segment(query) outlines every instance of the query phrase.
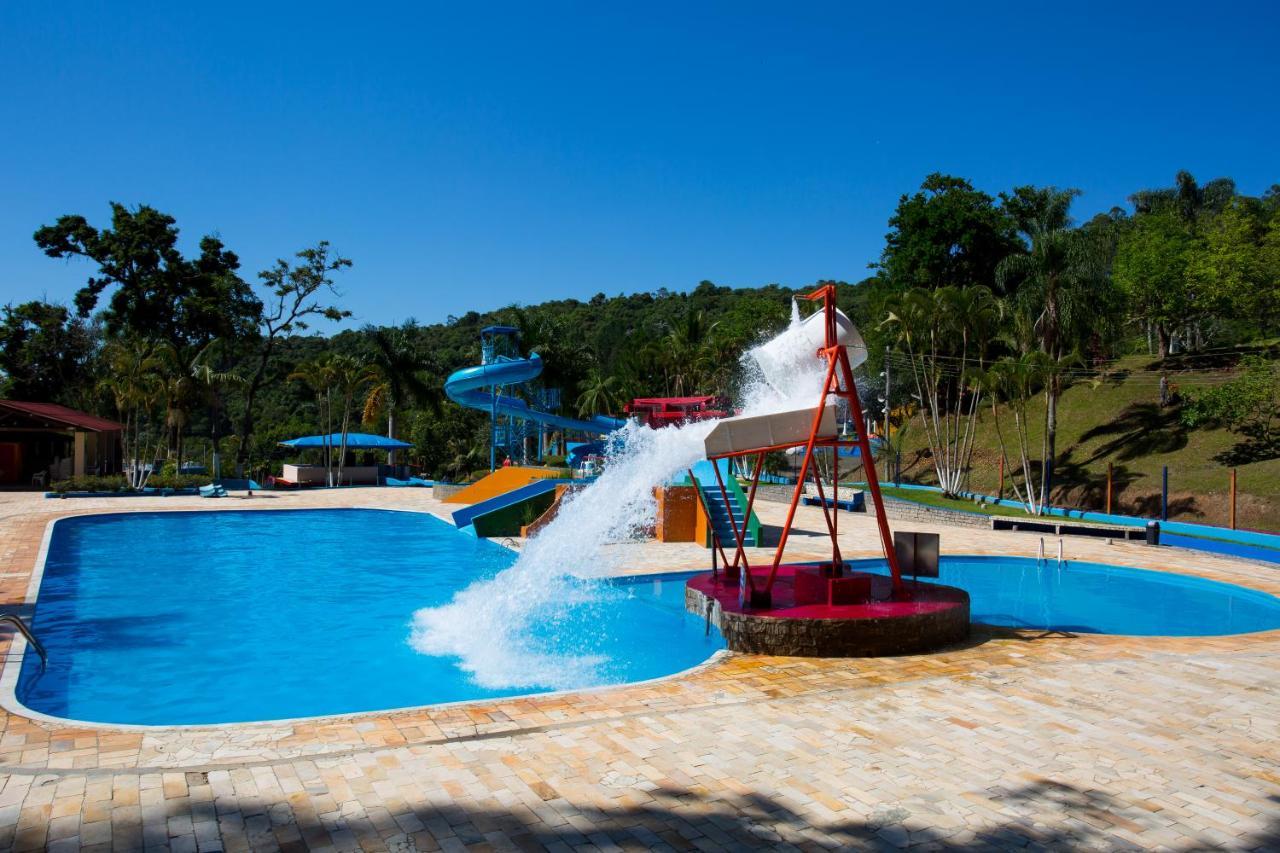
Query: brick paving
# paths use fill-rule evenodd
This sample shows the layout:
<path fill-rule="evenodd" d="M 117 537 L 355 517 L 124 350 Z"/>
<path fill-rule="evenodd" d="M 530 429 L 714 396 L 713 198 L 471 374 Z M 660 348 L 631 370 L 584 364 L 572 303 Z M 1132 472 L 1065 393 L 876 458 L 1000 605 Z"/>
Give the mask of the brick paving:
<path fill-rule="evenodd" d="M 965 646 L 934 655 L 872 660 L 821 660 L 724 654 L 692 673 L 647 685 L 309 721 L 198 728 L 131 729 L 58 723 L 0 711 L 0 849 L 346 850 L 883 849 L 1280 849 L 1280 631 L 1219 638 L 1130 638 L 982 629 Z M 61 514 L 102 511 L 359 505 L 443 511 L 426 493 L 414 490 L 366 490 L 265 496 L 220 502 L 175 498 L 50 501 L 23 494 L 0 495 L 0 590 L 5 610 L 21 610 L 47 522 Z M 1259 564 L 1132 544 L 1067 539 L 1066 555 L 1200 575 L 1280 594 L 1280 570 Z M 707 552 L 692 545 L 617 545 L 617 564 L 633 572 L 704 566 Z M 1035 554 L 1040 537 L 911 524 L 943 532 L 944 552 Z M 869 519 L 841 515 L 842 545 L 852 554 L 877 552 Z M 806 509 L 792 557 L 818 556 L 820 514 Z M 761 504 L 762 521 L 775 524 L 784 507 Z"/>

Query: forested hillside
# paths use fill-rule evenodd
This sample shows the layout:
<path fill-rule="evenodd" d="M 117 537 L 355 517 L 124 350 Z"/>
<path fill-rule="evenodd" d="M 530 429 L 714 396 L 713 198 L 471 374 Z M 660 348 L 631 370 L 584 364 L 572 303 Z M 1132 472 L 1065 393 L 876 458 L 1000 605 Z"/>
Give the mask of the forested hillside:
<path fill-rule="evenodd" d="M 1150 453 L 1195 452 L 1198 467 L 1265 464 L 1280 457 L 1280 389 L 1272 341 L 1280 334 L 1280 188 L 1245 196 L 1227 177 L 1204 182 L 1180 172 L 1173 186 L 1136 191 L 1126 206 L 1078 223 L 1072 215 L 1076 190 L 1025 186 L 992 195 L 955 176 L 933 175 L 898 201 L 877 263 L 839 283 L 840 304 L 862 328 L 872 354 L 862 376 L 865 407 L 880 422 L 887 407 L 898 435 L 908 438 L 909 474 L 957 494 L 990 477 L 993 461 L 1003 455 L 1010 485 L 1034 512 L 1046 502 L 1085 499 L 1096 492 L 1097 466 L 1109 460 L 1134 473 L 1130 485 L 1148 495 L 1152 460 L 1137 461 L 1176 422 L 1176 435 Z M 496 322 L 519 328 L 523 352 L 539 352 L 546 368 L 534 387 L 559 390 L 562 412 L 618 414 L 631 397 L 704 394 L 733 398 L 742 351 L 787 323 L 792 297 L 818 284 L 729 288 L 704 281 L 690 289 L 546 301 L 435 322 L 332 332 L 345 317 L 342 288 L 360 280 L 360 266 L 321 242 L 285 257 L 250 281 L 232 249 L 210 234 L 190 256 L 180 251 L 177 221 L 153 207 L 113 204 L 107 225 L 72 213 L 34 230 L 36 248 L 85 271 L 84 284 L 70 307 L 36 300 L 4 307 L 0 320 L 0 371 L 8 398 L 60 402 L 125 422 L 127 458 L 208 461 L 216 444 L 229 467 L 261 477 L 279 467 L 279 440 L 329 430 L 392 431 L 415 445 L 409 460 L 429 476 L 464 477 L 487 464 L 486 417 L 445 400 L 442 383 L 452 370 L 479 363 L 480 329 Z M 1187 476 L 1185 488 L 1205 488 L 1223 478 Z M 1144 408 L 1152 386 L 1163 402 L 1153 414 Z M 404 306 L 406 315 L 431 311 L 425 304 Z M 1274 489 L 1260 476 L 1243 488 Z M 1170 391 L 1180 372 L 1187 378 L 1180 393 Z"/>

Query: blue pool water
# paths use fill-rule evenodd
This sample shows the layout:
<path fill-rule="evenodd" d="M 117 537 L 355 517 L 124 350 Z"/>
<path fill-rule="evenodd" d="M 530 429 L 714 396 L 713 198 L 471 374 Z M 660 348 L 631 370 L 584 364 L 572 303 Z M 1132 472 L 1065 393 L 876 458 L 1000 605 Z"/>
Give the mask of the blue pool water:
<path fill-rule="evenodd" d="M 43 672 L 35 655 L 26 654 L 16 695 L 28 708 L 51 715 L 91 721 L 134 724 L 191 724 L 265 720 L 366 711 L 537 692 L 537 685 L 495 689 L 477 686 L 451 659 L 421 654 L 408 645 L 414 611 L 443 603 L 476 579 L 490 577 L 511 564 L 515 555 L 498 545 L 461 534 L 450 525 L 424 514 L 353 509 L 331 510 L 130 513 L 65 519 L 55 526 L 34 616 L 34 629 L 48 649 L 49 663 Z M 601 661 L 586 686 L 642 680 L 678 672 L 702 662 L 724 645 L 717 632 L 704 637 L 704 623 L 683 611 L 684 574 L 599 584 L 534 627 L 539 648 L 551 655 L 597 656 Z"/>
<path fill-rule="evenodd" d="M 943 556 L 940 560 L 940 583 L 965 589 L 971 597 L 971 621 L 994 625 L 1093 633 L 1172 636 L 1202 636 L 1247 633 L 1280 628 L 1280 599 L 1255 590 L 1194 577 L 1089 562 L 1067 561 L 1060 570 L 1053 559 L 1039 565 L 1035 558 L 1005 557 Z M 851 562 L 862 570 L 887 574 L 884 559 Z"/>

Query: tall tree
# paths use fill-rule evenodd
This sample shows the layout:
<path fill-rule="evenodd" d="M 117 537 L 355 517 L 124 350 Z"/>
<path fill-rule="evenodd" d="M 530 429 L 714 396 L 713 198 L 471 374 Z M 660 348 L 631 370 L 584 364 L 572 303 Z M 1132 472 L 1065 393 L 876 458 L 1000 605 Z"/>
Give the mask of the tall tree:
<path fill-rule="evenodd" d="M 72 315 L 65 307 L 40 301 L 32 301 L 15 306 L 8 305 L 0 309 L 0 370 L 3 374 L 2 392 L 4 397 L 37 402 L 55 402 L 83 408 L 88 406 L 89 392 L 92 388 L 91 372 L 98 345 L 98 332 L 82 318 Z"/>
<path fill-rule="evenodd" d="M 191 373 L 197 391 L 207 405 L 210 428 L 211 456 L 212 475 L 215 481 L 221 478 L 221 443 L 226 389 L 244 384 L 244 378 L 233 370 L 219 369 L 217 356 L 220 342 L 215 341 L 201 351 L 192 364 Z"/>
<path fill-rule="evenodd" d="M 1188 276 L 1193 286 L 1202 294 L 1207 306 L 1219 314 L 1235 317 L 1256 317 L 1277 311 L 1276 302 L 1280 294 L 1275 285 L 1277 274 L 1275 268 L 1267 269 L 1268 226 L 1260 217 L 1258 207 L 1237 198 L 1215 215 L 1206 218 L 1199 227 L 1200 237 L 1190 258 Z"/>
<path fill-rule="evenodd" d="M 939 485 L 947 496 L 957 496 L 965 490 L 976 433 L 976 422 L 983 391 L 982 379 L 988 347 L 998 332 L 1001 308 L 989 289 L 980 285 L 967 288 L 911 289 L 889 303 L 889 312 L 884 324 L 894 332 L 893 342 L 920 402 L 918 410 Z"/>
<path fill-rule="evenodd" d="M 329 242 L 321 241 L 316 246 L 297 252 L 298 264 L 280 258 L 273 267 L 260 273 L 259 278 L 269 293 L 266 307 L 259 315 L 258 346 L 245 387 L 244 408 L 241 417 L 236 463 L 238 477 L 242 476 L 251 448 L 251 440 L 255 425 L 257 398 L 267 377 L 267 371 L 282 339 L 309 328 L 314 319 L 324 319 L 336 322 L 350 316 L 350 312 L 329 301 L 329 297 L 340 297 L 332 278 L 334 274 L 352 266 L 352 261 L 330 252 Z"/>
<path fill-rule="evenodd" d="M 154 462 L 164 443 L 164 431 L 155 429 L 152 417 L 162 393 L 163 360 L 158 354 L 162 344 L 146 339 L 115 339 L 104 348 L 103 356 L 106 372 L 100 382 L 101 389 L 111 395 L 124 428 L 122 432 L 122 449 L 128 484 L 135 489 L 142 489 L 154 468 Z M 150 449 L 150 440 L 155 440 L 154 451 Z"/>
<path fill-rule="evenodd" d="M 1126 296 L 1131 312 L 1156 332 L 1159 358 L 1168 356 L 1172 333 L 1193 318 L 1200 307 L 1188 277 L 1188 266 L 1193 246 L 1192 232 L 1186 221 L 1170 209 L 1136 216 L 1131 228 L 1119 241 L 1113 268 L 1114 279 Z"/>
<path fill-rule="evenodd" d="M 996 268 L 1002 259 L 1020 249 L 1013 221 L 995 202 L 993 197 L 976 189 L 966 179 L 935 173 L 927 176 L 917 194 L 901 196 L 896 211 L 890 219 L 885 249 L 875 267 L 899 288 L 983 285 L 996 285 Z"/>
<path fill-rule="evenodd" d="M 328 365 L 333 384 L 333 395 L 340 407 L 337 418 L 340 424 L 340 434 L 338 454 L 337 483 L 341 486 L 354 403 L 368 386 L 379 378 L 376 370 L 362 359 L 343 354 L 333 354 L 328 357 Z"/>
<path fill-rule="evenodd" d="M 385 413 L 388 438 L 396 438 L 397 415 L 405 407 L 415 402 L 438 408 L 442 389 L 425 378 L 434 364 L 417 345 L 415 324 L 409 323 L 399 328 L 366 328 L 372 343 L 371 367 L 377 377 L 366 398 L 363 421 L 370 424 L 378 414 Z M 396 464 L 395 452 L 391 451 L 389 458 L 390 464 Z"/>
<path fill-rule="evenodd" d="M 336 380 L 334 366 L 330 357 L 322 357 L 299 364 L 294 371 L 289 374 L 288 379 L 303 384 L 312 391 L 316 404 L 318 426 L 322 435 L 322 455 L 326 471 L 326 479 L 329 486 L 333 486 L 332 448 L 334 387 Z"/>
<path fill-rule="evenodd" d="M 164 340 L 188 358 L 214 338 L 237 339 L 252 335 L 262 305 L 238 274 L 239 260 L 216 236 L 205 236 L 199 243 L 199 255 L 189 259 L 178 248 L 179 231 L 174 218 L 144 204 L 132 210 L 119 203 L 112 203 L 112 227 L 99 230 L 80 215 L 62 215 L 54 225 L 41 227 L 34 234 L 35 243 L 52 258 L 84 257 L 98 266 L 74 299 L 80 317 L 90 316 L 105 291 L 114 288 L 103 314 L 106 330 L 110 336 L 145 336 Z"/>
<path fill-rule="evenodd" d="M 1070 207 L 1079 190 L 1022 186 L 1001 198 L 1030 246 L 1026 254 L 1011 255 L 999 264 L 998 278 L 1006 289 L 1015 293 L 1014 303 L 1027 319 L 1038 347 L 1057 366 L 1077 358 L 1086 345 L 1115 323 L 1118 304 L 1109 273 L 1109 244 L 1097 235 L 1075 229 L 1070 218 Z M 1048 502 L 1056 447 L 1058 401 L 1064 388 L 1064 370 L 1052 370 L 1046 381 L 1046 421 L 1043 461 L 1048 473 L 1041 482 L 1040 504 Z"/>

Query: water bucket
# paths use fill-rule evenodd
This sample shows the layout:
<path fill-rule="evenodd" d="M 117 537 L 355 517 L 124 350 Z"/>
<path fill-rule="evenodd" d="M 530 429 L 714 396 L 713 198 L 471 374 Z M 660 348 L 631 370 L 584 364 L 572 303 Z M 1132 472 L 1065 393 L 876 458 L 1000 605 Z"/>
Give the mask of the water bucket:
<path fill-rule="evenodd" d="M 751 352 L 769 384 L 779 389 L 786 388 L 794 376 L 794 368 L 801 356 L 814 355 L 826 345 L 824 313 L 820 311 L 805 319 L 800 324 Z M 853 322 L 842 312 L 837 309 L 834 313 L 837 330 L 837 342 L 846 348 L 851 369 L 866 361 L 868 354 L 866 344 Z"/>

